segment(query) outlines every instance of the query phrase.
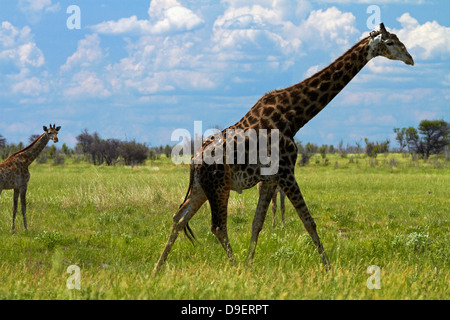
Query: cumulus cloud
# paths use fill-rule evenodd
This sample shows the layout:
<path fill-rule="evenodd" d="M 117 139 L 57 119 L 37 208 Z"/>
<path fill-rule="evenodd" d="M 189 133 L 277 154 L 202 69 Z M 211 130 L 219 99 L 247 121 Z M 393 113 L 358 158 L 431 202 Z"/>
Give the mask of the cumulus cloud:
<path fill-rule="evenodd" d="M 27 18 L 31 23 L 35 23 L 41 20 L 43 14 L 48 13 L 52 13 L 56 12 L 60 10 L 60 6 L 59 2 L 55 4 L 50 0 L 18 0 L 18 8 L 24 13 Z"/>
<path fill-rule="evenodd" d="M 253 47 L 260 50 L 268 50 L 267 44 L 270 44 L 272 50 L 278 50 L 285 53 L 297 50 L 301 44 L 299 37 L 295 37 L 298 33 L 297 26 L 286 17 L 287 7 L 291 7 L 291 11 L 295 12 L 296 4 L 293 2 L 285 6 L 277 5 L 276 1 L 262 1 L 257 4 L 249 5 L 245 5 L 241 2 L 227 1 L 229 6 L 226 10 L 223 15 L 218 17 L 214 23 L 213 28 L 213 40 L 216 51 L 227 49 L 236 50 L 247 49 Z"/>
<path fill-rule="evenodd" d="M 19 8 L 23 11 L 41 12 L 39 11 L 53 12 L 59 10 L 60 6 L 59 3 L 54 4 L 53 5 L 51 0 L 19 0 Z"/>
<path fill-rule="evenodd" d="M 72 82 L 68 88 L 64 90 L 64 96 L 75 99 L 79 98 L 83 99 L 87 97 L 101 98 L 105 98 L 111 96 L 111 92 L 106 88 L 104 83 L 96 73 L 84 70 L 82 70 L 74 75 L 72 78 Z"/>
<path fill-rule="evenodd" d="M 61 68 L 62 71 L 67 71 L 71 69 L 76 66 L 87 67 L 100 60 L 104 57 L 104 55 L 100 46 L 100 39 L 97 34 L 93 34 L 89 35 L 86 35 L 86 37 L 78 42 L 77 50 L 74 54 L 67 58 L 66 62 Z"/>
<path fill-rule="evenodd" d="M 200 17 L 191 10 L 183 6 L 177 0 L 152 0 L 148 10 L 149 19 L 144 20 L 140 20 L 135 16 L 123 18 L 116 21 L 111 20 L 92 26 L 93 30 L 98 33 L 111 34 L 124 34 L 128 33 L 149 34 L 164 34 L 176 32 L 192 31 L 200 26 L 205 22 Z"/>
<path fill-rule="evenodd" d="M 165 92 L 177 89 L 186 90 L 193 90 L 206 89 L 214 87 L 215 83 L 212 79 L 213 72 L 201 63 L 202 55 L 193 53 L 196 43 L 189 41 L 181 41 L 176 38 L 165 38 L 148 36 L 144 36 L 135 42 L 129 44 L 127 48 L 129 52 L 128 57 L 122 58 L 119 62 L 106 66 L 108 80 L 113 88 L 119 89 L 130 89 L 138 92 L 142 94 L 151 94 L 159 92 Z"/>
<path fill-rule="evenodd" d="M 255 48 L 263 51 L 267 54 L 274 52 L 284 55 L 298 54 L 310 48 L 329 48 L 337 45 L 341 47 L 349 46 L 349 39 L 359 32 L 354 26 L 356 21 L 355 16 L 351 13 L 342 12 L 335 7 L 310 11 L 309 3 L 303 2 L 276 1 L 263 1 L 258 4 L 244 6 L 236 1 L 226 1 L 229 6 L 223 15 L 217 18 L 213 27 L 214 34 L 213 40 L 216 44 L 215 48 L 217 51 L 225 49 L 244 50 Z M 308 9 L 309 15 L 305 15 Z"/>
<path fill-rule="evenodd" d="M 351 12 L 342 12 L 334 6 L 324 10 L 320 9 L 311 11 L 311 13 L 307 19 L 302 25 L 301 28 L 302 36 L 303 36 L 310 41 L 308 43 L 314 46 L 329 48 L 336 45 L 342 48 L 347 48 L 350 44 L 349 40 L 355 35 L 359 33 L 355 26 L 356 18 Z"/>
<path fill-rule="evenodd" d="M 13 84 L 12 89 L 13 93 L 17 94 L 30 96 L 34 97 L 38 97 L 43 93 L 49 92 L 49 86 L 47 82 L 37 77 L 33 76 L 32 77 L 24 79 Z"/>
<path fill-rule="evenodd" d="M 448 57 L 450 50 L 450 27 L 442 26 L 437 21 L 428 21 L 421 25 L 419 22 L 408 13 L 405 13 L 397 19 L 403 27 L 399 30 L 393 30 L 402 41 L 414 57 L 425 60 L 442 57 L 444 58 Z"/>
<path fill-rule="evenodd" d="M 30 28 L 26 26 L 21 29 L 14 27 L 9 21 L 3 21 L 0 27 L 0 61 L 5 61 L 13 64 L 20 68 L 29 67 L 40 67 L 45 63 L 45 59 L 43 53 L 37 46 L 33 39 Z"/>

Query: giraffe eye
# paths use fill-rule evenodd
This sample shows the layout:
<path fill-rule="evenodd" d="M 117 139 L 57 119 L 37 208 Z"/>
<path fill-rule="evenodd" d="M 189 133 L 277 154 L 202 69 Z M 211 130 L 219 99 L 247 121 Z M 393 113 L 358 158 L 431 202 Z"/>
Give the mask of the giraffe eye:
<path fill-rule="evenodd" d="M 392 41 L 391 42 L 387 42 L 386 45 L 391 46 L 394 44 Z"/>

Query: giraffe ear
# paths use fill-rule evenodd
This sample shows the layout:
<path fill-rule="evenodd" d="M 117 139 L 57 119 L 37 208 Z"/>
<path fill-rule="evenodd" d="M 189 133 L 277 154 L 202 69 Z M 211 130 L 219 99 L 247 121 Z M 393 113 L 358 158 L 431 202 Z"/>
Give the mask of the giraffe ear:
<path fill-rule="evenodd" d="M 60 130 L 61 126 L 57 126 L 59 127 L 56 127 L 56 131 L 58 132 Z"/>
<path fill-rule="evenodd" d="M 46 126 L 43 126 L 43 129 L 46 133 L 48 130 Z"/>
<path fill-rule="evenodd" d="M 380 29 L 383 41 L 384 40 L 390 39 L 390 38 L 389 34 L 385 28 L 384 24 L 382 23 L 380 23 Z"/>

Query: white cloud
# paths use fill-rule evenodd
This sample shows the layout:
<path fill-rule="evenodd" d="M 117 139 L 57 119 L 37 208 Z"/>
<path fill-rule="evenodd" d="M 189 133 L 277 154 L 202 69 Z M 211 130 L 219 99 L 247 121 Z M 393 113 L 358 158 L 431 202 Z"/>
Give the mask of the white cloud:
<path fill-rule="evenodd" d="M 105 98 L 110 96 L 111 92 L 105 88 L 103 81 L 98 77 L 96 73 L 88 71 L 83 70 L 75 74 L 72 78 L 72 83 L 68 88 L 64 90 L 64 96 L 77 99 L 78 98 L 83 99 L 87 97 L 94 98 Z"/>
<path fill-rule="evenodd" d="M 256 57 L 259 51 L 264 57 L 268 55 L 299 58 L 306 50 L 322 48 L 328 49 L 337 46 L 345 50 L 350 44 L 350 38 L 359 33 L 355 27 L 356 19 L 351 12 L 342 12 L 335 7 L 310 11 L 310 6 L 308 2 L 276 1 L 269 1 L 265 0 L 252 5 L 236 1 L 225 1 L 229 6 L 223 14 L 216 19 L 213 28 L 213 34 L 214 50 L 218 52 L 230 51 L 235 52 L 235 56 L 240 56 L 242 52 L 254 52 Z M 309 16 L 305 17 L 308 10 Z"/>
<path fill-rule="evenodd" d="M 7 21 L 3 21 L 0 27 L 0 61 L 3 60 L 14 63 L 17 66 L 21 68 L 26 67 L 40 67 L 45 64 L 45 59 L 43 53 L 37 46 L 33 39 L 30 28 L 26 26 L 21 29 L 15 27 Z"/>
<path fill-rule="evenodd" d="M 194 29 L 203 24 L 205 22 L 189 9 L 180 5 L 177 0 L 152 0 L 148 12 L 150 20 L 157 19 L 157 21 L 153 26 L 153 33 L 159 34 L 176 31 L 189 31 Z"/>
<path fill-rule="evenodd" d="M 100 39 L 97 34 L 92 34 L 90 35 L 86 35 L 86 37 L 78 42 L 77 50 L 72 56 L 68 57 L 65 64 L 61 68 L 62 71 L 66 71 L 71 70 L 74 66 L 87 67 L 102 59 L 104 55 L 100 46 Z"/>
<path fill-rule="evenodd" d="M 108 21 L 92 26 L 93 30 L 98 33 L 103 34 L 114 34 L 137 33 L 151 33 L 151 23 L 147 20 L 138 20 L 136 15 L 130 17 L 122 18 L 116 21 Z"/>
<path fill-rule="evenodd" d="M 307 20 L 301 26 L 302 35 L 309 40 L 309 43 L 317 47 L 324 48 L 331 48 L 336 45 L 346 50 L 350 44 L 349 40 L 353 35 L 358 34 L 358 30 L 355 27 L 356 17 L 350 12 L 342 12 L 335 7 L 331 7 L 323 11 L 322 9 L 312 11 Z"/>
<path fill-rule="evenodd" d="M 23 11 L 28 11 L 37 12 L 42 11 L 53 12 L 58 10 L 59 8 L 59 3 L 53 5 L 51 0 L 19 0 L 19 8 Z"/>
<path fill-rule="evenodd" d="M 338 4 L 349 4 L 353 3 L 360 4 L 409 4 L 414 4 L 419 5 L 424 4 L 431 1 L 427 0 L 319 0 L 319 2 Z"/>
<path fill-rule="evenodd" d="M 205 22 L 199 16 L 189 9 L 183 6 L 177 0 L 152 0 L 148 10 L 149 20 L 140 20 L 135 16 L 123 18 L 116 21 L 108 21 L 92 26 L 93 30 L 98 33 L 111 34 L 125 34 L 129 33 L 148 34 L 164 34 L 189 31 L 194 30 L 200 26 Z"/>
<path fill-rule="evenodd" d="M 19 0 L 18 4 L 18 8 L 24 13 L 27 18 L 31 23 L 35 23 L 41 20 L 43 13 L 52 13 L 56 12 L 60 10 L 60 3 L 53 4 L 51 0 Z"/>
<path fill-rule="evenodd" d="M 214 51 L 221 51 L 225 49 L 239 50 L 255 48 L 262 51 L 279 51 L 280 54 L 292 52 L 298 50 L 301 44 L 298 27 L 288 19 L 294 18 L 290 13 L 298 11 L 296 7 L 302 5 L 303 1 L 298 4 L 294 2 L 279 4 L 275 1 L 264 1 L 251 5 L 245 5 L 241 2 L 227 1 L 229 6 L 226 10 L 223 15 L 218 17 L 214 23 L 213 28 L 213 41 L 215 44 Z"/>
<path fill-rule="evenodd" d="M 307 78 L 315 74 L 319 71 L 320 71 L 320 67 L 319 65 L 315 65 L 308 68 L 308 69 L 305 73 L 305 78 Z"/>
<path fill-rule="evenodd" d="M 413 56 L 415 58 L 426 60 L 439 57 L 446 59 L 450 53 L 450 27 L 442 26 L 437 21 L 426 22 L 420 26 L 419 22 L 408 13 L 405 13 L 397 19 L 402 24 L 402 29 L 393 31 L 405 45 Z"/>
<path fill-rule="evenodd" d="M 49 88 L 48 83 L 37 77 L 33 76 L 34 77 L 27 78 L 12 85 L 12 89 L 13 93 L 21 95 L 25 95 L 34 97 L 38 97 L 39 96 L 43 93 L 49 92 Z"/>

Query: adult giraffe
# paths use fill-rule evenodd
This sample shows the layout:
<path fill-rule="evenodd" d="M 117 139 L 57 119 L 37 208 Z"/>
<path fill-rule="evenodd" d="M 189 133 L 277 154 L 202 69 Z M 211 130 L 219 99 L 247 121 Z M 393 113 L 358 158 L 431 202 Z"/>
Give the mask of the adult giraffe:
<path fill-rule="evenodd" d="M 277 187 L 281 188 L 293 205 L 318 250 L 324 264 L 328 265 L 329 261 L 316 230 L 316 225 L 310 214 L 295 178 L 294 169 L 297 157 L 297 150 L 294 140 L 294 134 L 323 109 L 373 57 L 382 56 L 394 60 L 400 60 L 409 65 L 414 65 L 413 59 L 396 35 L 388 32 L 381 22 L 379 31 L 372 31 L 370 35 L 361 40 L 330 65 L 312 76 L 299 83 L 284 89 L 271 91 L 262 97 L 240 121 L 222 132 L 222 137 L 211 137 L 203 142 L 202 149 L 195 153 L 191 162 L 190 183 L 185 200 L 173 217 L 173 224 L 170 236 L 155 269 L 159 270 L 164 263 L 179 233 L 183 229 L 188 236 L 187 230 L 193 235 L 188 222 L 207 199 L 210 203 L 212 216 L 211 230 L 216 236 L 232 261 L 233 255 L 227 233 L 227 207 L 230 190 L 239 191 L 250 188 L 262 180 L 259 199 L 252 227 L 252 234 L 247 258 L 247 262 L 252 263 L 259 233 L 262 228 L 270 201 Z M 278 129 L 278 150 L 272 148 L 271 153 L 279 152 L 278 172 L 270 175 L 261 174 L 267 166 L 259 161 L 255 164 L 249 163 L 241 164 L 235 161 L 231 164 L 225 161 L 212 163 L 204 160 L 209 155 L 214 157 L 216 148 L 221 145 L 223 150 L 227 150 L 227 142 L 241 138 L 250 128 L 260 133 L 264 130 Z M 246 135 L 246 160 L 257 150 L 250 150 L 249 135 Z M 223 159 L 227 160 L 227 152 L 223 152 Z M 271 140 L 271 133 L 267 139 Z M 236 159 L 235 151 L 232 155 Z"/>
<path fill-rule="evenodd" d="M 13 210 L 12 231 L 15 232 L 15 221 L 18 204 L 19 194 L 21 199 L 21 208 L 23 217 L 24 227 L 28 232 L 26 217 L 26 195 L 28 183 L 30 178 L 30 174 L 28 168 L 30 164 L 34 161 L 48 143 L 51 138 L 55 143 L 58 142 L 57 134 L 61 127 L 50 126 L 50 128 L 43 126 L 44 133 L 28 146 L 21 150 L 10 155 L 4 162 L 0 163 L 0 195 L 3 189 L 14 189 Z"/>

